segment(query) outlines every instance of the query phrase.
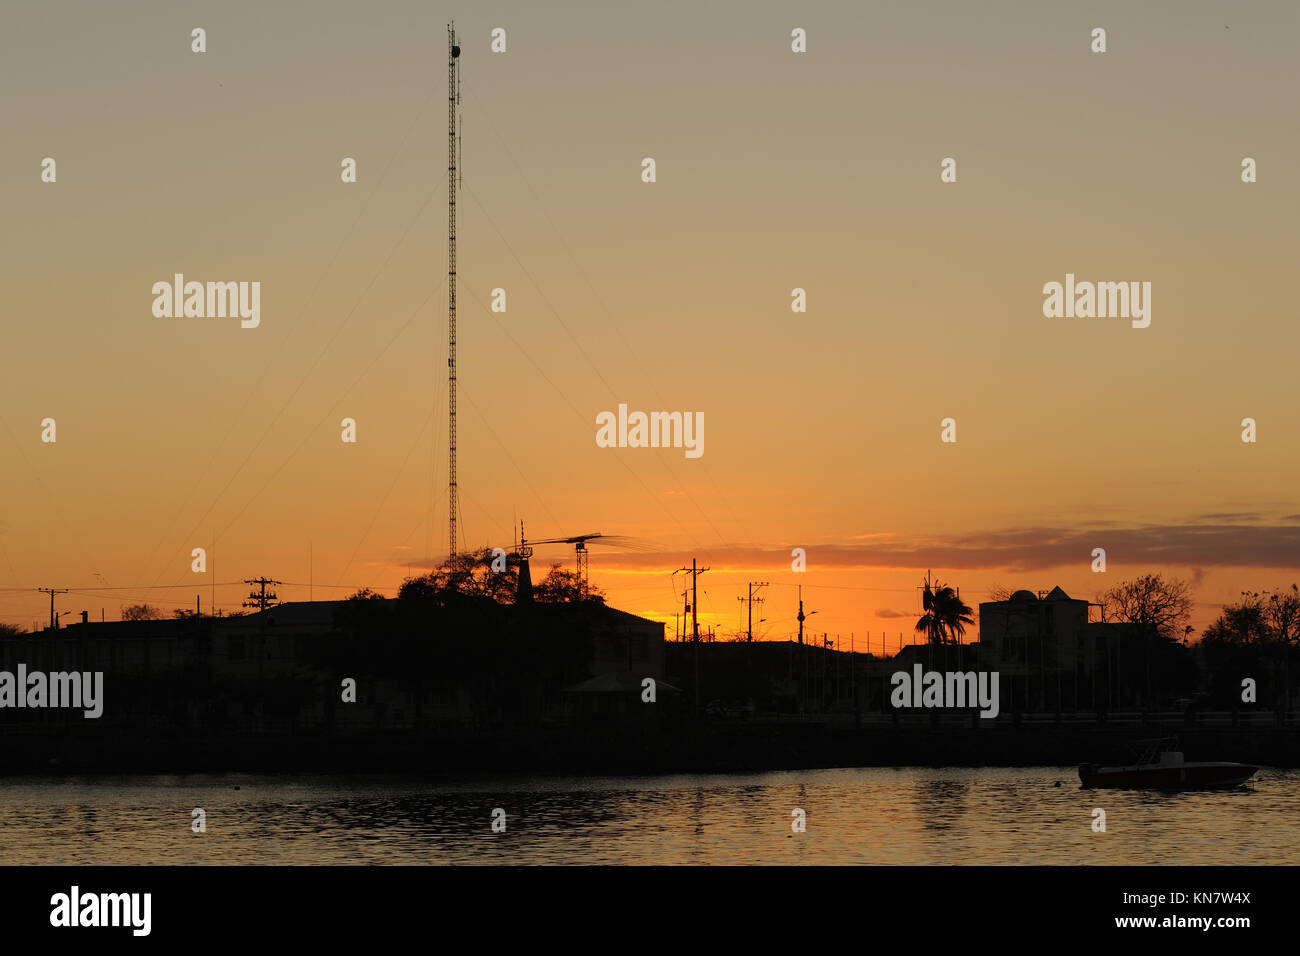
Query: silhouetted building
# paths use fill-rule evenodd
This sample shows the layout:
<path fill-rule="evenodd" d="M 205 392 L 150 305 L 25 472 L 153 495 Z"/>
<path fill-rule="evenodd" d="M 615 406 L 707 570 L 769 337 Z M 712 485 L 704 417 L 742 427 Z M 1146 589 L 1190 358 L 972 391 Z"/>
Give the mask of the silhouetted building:
<path fill-rule="evenodd" d="M 445 735 L 568 720 L 583 709 L 635 713 L 645 677 L 664 684 L 664 625 L 595 602 L 504 604 L 473 596 L 445 595 L 430 601 L 399 600 L 291 602 L 244 616 L 90 623 L 0 639 L 0 669 L 14 671 L 20 662 L 33 671 L 104 671 L 105 707 L 100 726 L 133 717 L 147 718 L 182 732 L 226 731 L 255 734 L 356 733 L 377 730 Z M 6 713 L 9 723 L 81 723 L 79 715 L 15 709 Z M 600 699 L 596 708 L 574 703 L 595 695 Z"/>
<path fill-rule="evenodd" d="M 1124 624 L 1089 621 L 1090 602 L 1071 597 L 1058 586 L 1043 596 L 1027 590 L 1018 590 L 1005 601 L 982 602 L 979 606 L 980 637 L 988 664 L 1000 671 L 1004 701 L 1012 710 L 1103 710 L 1121 704 L 1111 689 L 1117 686 L 1124 643 L 1132 643 L 1132 627 Z"/>
<path fill-rule="evenodd" d="M 1005 601 L 984 602 L 979 605 L 980 638 L 989 659 L 1005 673 L 1016 673 L 1029 669 L 1066 667 L 1074 669 L 1085 653 L 1089 601 L 1070 598 L 1058 585 L 1043 597 L 1027 590 L 1018 590 Z"/>

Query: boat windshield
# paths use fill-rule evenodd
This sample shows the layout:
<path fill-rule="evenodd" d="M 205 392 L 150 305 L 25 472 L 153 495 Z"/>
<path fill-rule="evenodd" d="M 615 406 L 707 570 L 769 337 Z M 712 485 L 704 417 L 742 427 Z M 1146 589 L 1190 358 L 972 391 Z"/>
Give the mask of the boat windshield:
<path fill-rule="evenodd" d="M 1156 738 L 1136 741 L 1132 744 L 1132 750 L 1136 755 L 1138 764 L 1152 764 L 1161 762 L 1161 754 L 1172 751 L 1177 751 L 1177 738 Z"/>

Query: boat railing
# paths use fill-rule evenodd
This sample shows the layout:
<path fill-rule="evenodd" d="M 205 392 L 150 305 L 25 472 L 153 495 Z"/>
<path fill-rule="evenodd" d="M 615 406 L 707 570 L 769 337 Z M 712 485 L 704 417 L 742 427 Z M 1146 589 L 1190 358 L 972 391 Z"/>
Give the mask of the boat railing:
<path fill-rule="evenodd" d="M 1135 741 L 1133 745 L 1137 758 L 1137 764 L 1142 765 L 1173 762 L 1181 762 L 1181 753 L 1177 750 L 1178 742 L 1176 738 L 1158 738 L 1154 739 Z M 1171 757 L 1167 760 L 1162 756 L 1167 753 L 1177 754 L 1177 757 Z"/>

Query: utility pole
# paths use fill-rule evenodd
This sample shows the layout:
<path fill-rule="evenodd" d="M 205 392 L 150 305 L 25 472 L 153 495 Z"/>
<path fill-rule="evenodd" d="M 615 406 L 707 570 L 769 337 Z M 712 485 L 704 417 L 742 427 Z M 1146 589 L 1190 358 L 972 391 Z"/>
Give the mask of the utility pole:
<path fill-rule="evenodd" d="M 824 632 L 822 644 L 822 674 L 820 700 L 824 702 L 827 697 L 828 670 L 827 651 L 833 646 L 835 642 L 828 642 L 828 634 Z"/>
<path fill-rule="evenodd" d="M 691 568 L 679 568 L 674 573 L 688 573 L 692 576 L 690 609 L 692 622 L 692 633 L 695 646 L 694 655 L 695 677 L 695 703 L 697 710 L 700 702 L 699 665 L 698 595 L 697 581 L 700 574 L 707 572 L 710 568 L 697 568 L 697 562 L 693 558 Z"/>
<path fill-rule="evenodd" d="M 457 360 L 456 278 L 457 274 L 456 229 L 456 193 L 457 187 L 459 79 L 458 59 L 461 51 L 453 23 L 448 25 L 449 58 L 448 63 L 448 117 L 449 139 L 448 170 L 448 381 L 449 441 L 449 513 L 450 559 L 454 559 L 457 552 L 457 523 L 458 501 L 457 466 Z"/>
<path fill-rule="evenodd" d="M 929 613 L 927 635 L 927 639 L 932 646 L 935 640 L 935 621 L 932 609 L 924 607 L 926 598 L 932 594 L 930 577 L 932 573 L 927 569 L 927 575 L 923 585 L 917 586 L 917 590 L 922 593 L 922 610 Z"/>
<path fill-rule="evenodd" d="M 696 568 L 696 561 L 693 557 L 691 573 L 692 577 L 692 630 L 694 645 L 694 665 L 695 677 L 694 681 L 695 703 L 697 712 L 700 705 L 699 653 L 698 606 L 698 598 L 697 581 L 699 572 Z"/>
<path fill-rule="evenodd" d="M 693 558 L 692 567 L 692 630 L 694 641 L 698 644 L 699 640 L 698 619 L 698 586 L 697 588 L 698 575 L 709 569 L 696 569 L 696 562 Z"/>
<path fill-rule="evenodd" d="M 278 585 L 282 582 L 261 577 L 256 579 L 244 579 L 244 583 L 251 585 L 260 586 L 260 592 L 250 592 L 249 599 L 242 603 L 244 607 L 255 607 L 264 612 L 278 598 L 274 592 L 268 593 L 266 589 L 270 585 Z"/>
<path fill-rule="evenodd" d="M 754 598 L 755 589 L 759 589 L 768 586 L 768 582 L 748 582 L 748 599 L 739 597 L 736 600 L 747 603 L 748 611 L 747 642 L 753 642 L 752 615 L 753 604 L 757 603 L 761 604 L 765 602 L 765 598 Z"/>
<path fill-rule="evenodd" d="M 850 664 L 850 692 L 853 703 L 855 718 L 855 726 L 861 728 L 861 711 L 856 691 L 856 666 L 855 635 L 851 631 Z M 868 657 L 869 655 L 869 631 L 868 633 Z"/>
<path fill-rule="evenodd" d="M 55 599 L 55 595 L 59 593 L 68 593 L 68 589 L 37 588 L 38 591 L 50 594 L 50 630 L 56 629 L 56 619 L 54 607 Z"/>

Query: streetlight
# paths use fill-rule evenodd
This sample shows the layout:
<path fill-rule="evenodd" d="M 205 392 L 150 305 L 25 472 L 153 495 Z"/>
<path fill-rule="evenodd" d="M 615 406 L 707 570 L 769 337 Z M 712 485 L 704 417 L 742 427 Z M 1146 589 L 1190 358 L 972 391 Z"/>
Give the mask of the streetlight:
<path fill-rule="evenodd" d="M 799 628 L 799 644 L 804 645 L 803 634 L 803 626 L 805 620 L 818 612 L 813 610 L 805 616 L 802 598 L 802 585 L 799 588 L 799 609 L 797 617 Z"/>

